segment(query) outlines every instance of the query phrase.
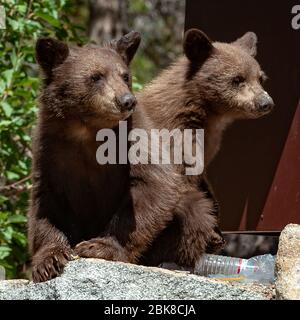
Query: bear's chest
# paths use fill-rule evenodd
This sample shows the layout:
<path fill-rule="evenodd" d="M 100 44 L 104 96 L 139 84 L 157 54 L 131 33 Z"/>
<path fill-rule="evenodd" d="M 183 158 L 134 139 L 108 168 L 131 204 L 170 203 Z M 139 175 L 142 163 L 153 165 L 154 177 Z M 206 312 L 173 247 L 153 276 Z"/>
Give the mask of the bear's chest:
<path fill-rule="evenodd" d="M 109 164 L 101 165 L 97 163 L 96 156 L 96 151 L 92 148 L 88 148 L 88 153 L 85 148 L 66 146 L 62 149 L 56 146 L 55 154 L 51 162 L 50 183 L 52 191 L 56 194 L 56 198 L 60 201 L 64 212 L 57 213 L 57 215 L 63 215 L 63 229 L 73 237 L 87 238 L 95 236 L 104 230 L 111 217 L 118 209 L 123 199 L 129 191 L 129 165 Z M 75 226 L 81 225 L 80 235 L 75 235 L 72 229 L 73 224 Z M 76 234 L 79 228 L 75 228 Z"/>

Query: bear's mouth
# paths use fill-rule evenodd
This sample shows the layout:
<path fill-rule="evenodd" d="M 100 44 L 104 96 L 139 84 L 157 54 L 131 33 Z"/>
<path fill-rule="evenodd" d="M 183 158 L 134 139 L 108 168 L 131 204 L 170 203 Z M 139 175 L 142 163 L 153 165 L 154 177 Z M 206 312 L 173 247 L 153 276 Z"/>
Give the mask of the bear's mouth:
<path fill-rule="evenodd" d="M 257 119 L 265 116 L 269 114 L 273 111 L 273 109 L 267 110 L 263 110 L 265 111 L 258 109 L 256 109 L 252 111 L 248 111 L 244 112 L 244 114 L 245 118 L 250 119 Z"/>
<path fill-rule="evenodd" d="M 101 116 L 101 112 L 99 115 L 98 113 L 98 117 L 100 117 L 104 118 L 111 121 L 115 121 L 117 122 L 119 121 L 123 121 L 127 119 L 133 114 L 134 110 L 129 110 L 131 111 L 117 112 L 112 112 L 108 113 L 103 117 L 103 115 Z"/>
<path fill-rule="evenodd" d="M 125 120 L 129 118 L 134 112 L 134 109 L 132 109 L 132 110 L 124 112 L 121 113 L 122 119 L 120 120 Z"/>

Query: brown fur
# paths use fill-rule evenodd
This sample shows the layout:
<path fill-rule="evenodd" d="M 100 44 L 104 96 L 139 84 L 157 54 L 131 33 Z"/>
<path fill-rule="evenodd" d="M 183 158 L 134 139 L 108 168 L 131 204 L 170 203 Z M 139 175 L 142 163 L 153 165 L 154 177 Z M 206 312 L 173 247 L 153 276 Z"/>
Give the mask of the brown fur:
<path fill-rule="evenodd" d="M 256 118 L 268 113 L 273 108 L 273 101 L 263 89 L 262 84 L 265 76 L 258 63 L 254 58 L 256 51 L 256 36 L 252 33 L 248 33 L 233 43 L 212 43 L 206 35 L 199 30 L 191 29 L 185 34 L 184 45 L 185 56 L 181 57 L 170 67 L 165 70 L 149 85 L 137 95 L 139 105 L 152 120 L 156 129 L 166 128 L 172 130 L 176 128 L 185 129 L 203 128 L 205 132 L 205 169 L 217 153 L 220 147 L 224 130 L 236 119 Z M 144 263 L 152 264 L 155 257 L 161 255 L 164 249 L 173 246 L 174 250 L 178 250 L 178 245 L 182 256 L 193 249 L 196 253 L 204 249 L 198 247 L 196 235 L 202 233 L 201 214 L 197 215 L 191 210 L 184 219 L 184 223 L 173 220 L 145 255 Z M 200 176 L 185 177 L 189 184 L 199 188 L 199 192 L 206 193 L 206 202 L 211 204 L 207 207 L 209 212 L 214 207 L 213 213 L 218 214 L 218 205 L 207 183 L 205 173 Z M 224 246 L 219 229 L 215 229 L 215 233 L 211 232 L 211 238 L 205 251 L 214 252 Z M 201 212 L 205 211 L 206 205 L 202 205 Z M 183 166 L 179 167 L 179 172 L 184 172 Z M 182 248 L 178 243 L 183 243 Z M 178 232 L 182 228 L 182 233 Z"/>
<path fill-rule="evenodd" d="M 128 66 L 118 50 L 117 45 L 103 48 L 96 47 L 70 48 L 65 44 L 51 39 L 40 39 L 37 44 L 37 59 L 43 69 L 45 76 L 45 85 L 40 98 L 40 107 L 37 127 L 34 134 L 33 155 L 33 186 L 29 216 L 29 243 L 32 254 L 33 281 L 42 281 L 56 276 L 70 257 L 72 247 L 80 242 L 103 234 L 113 214 L 118 210 L 119 203 L 115 200 L 125 198 L 129 191 L 129 165 L 98 165 L 95 156 L 99 143 L 95 139 L 97 131 L 102 128 L 112 128 L 117 126 L 119 120 L 127 119 L 133 111 L 123 110 L 118 104 L 118 98 L 130 93 L 130 84 L 123 80 L 123 75 L 128 73 Z M 129 46 L 137 48 L 140 38 L 135 34 L 131 34 Z M 126 55 L 126 48 L 121 51 Z M 120 42 L 127 40 L 125 36 Z M 114 193 L 109 190 L 113 187 Z M 100 192 L 103 198 L 99 197 Z"/>
<path fill-rule="evenodd" d="M 124 110 L 118 105 L 119 97 L 130 93 L 130 82 L 124 80 L 124 73 L 128 74 L 128 66 L 139 44 L 139 36 L 134 32 L 103 48 L 95 47 L 71 48 L 60 42 L 50 39 L 42 39 L 37 44 L 37 59 L 45 74 L 45 86 L 41 95 L 38 122 L 34 137 L 33 187 L 29 212 L 29 244 L 32 255 L 33 281 L 45 281 L 60 274 L 66 262 L 72 258 L 72 252 L 81 256 L 137 263 L 142 255 L 175 216 L 184 221 L 188 211 L 203 215 L 201 231 L 195 240 L 199 245 L 199 252 L 172 253 L 172 259 L 176 259 L 184 264 L 193 262 L 203 253 L 207 240 L 208 230 L 215 228 L 216 222 L 210 211 L 210 205 L 196 189 L 184 183 L 182 178 L 171 165 L 99 165 L 96 161 L 96 151 L 99 144 L 95 139 L 97 131 L 102 128 L 114 128 L 118 136 L 117 124 L 119 120 L 128 119 L 128 129 L 136 127 L 149 129 L 153 127 L 150 118 L 140 110 L 135 111 L 133 119 L 128 118 L 133 110 Z M 202 207 L 207 208 L 201 214 Z"/>

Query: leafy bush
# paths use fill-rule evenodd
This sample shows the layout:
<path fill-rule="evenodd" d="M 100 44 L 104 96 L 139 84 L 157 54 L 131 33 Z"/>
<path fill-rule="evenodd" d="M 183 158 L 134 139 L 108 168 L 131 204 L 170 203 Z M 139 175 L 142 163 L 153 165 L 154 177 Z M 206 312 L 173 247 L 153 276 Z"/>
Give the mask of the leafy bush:
<path fill-rule="evenodd" d="M 30 179 L 31 155 L 31 130 L 36 117 L 37 106 L 36 104 L 39 86 L 37 66 L 34 57 L 34 46 L 37 39 L 42 36 L 51 36 L 64 40 L 80 43 L 85 40 L 81 33 L 82 28 L 71 22 L 70 18 L 76 8 L 70 0 L 37 1 L 29 0 L 0 0 L 0 6 L 4 7 L 6 14 L 6 29 L 0 30 L 0 265 L 4 265 L 9 278 L 18 276 L 24 271 L 22 267 L 28 259 L 27 250 L 26 227 L 26 215 L 28 200 L 28 194 L 31 186 Z"/>

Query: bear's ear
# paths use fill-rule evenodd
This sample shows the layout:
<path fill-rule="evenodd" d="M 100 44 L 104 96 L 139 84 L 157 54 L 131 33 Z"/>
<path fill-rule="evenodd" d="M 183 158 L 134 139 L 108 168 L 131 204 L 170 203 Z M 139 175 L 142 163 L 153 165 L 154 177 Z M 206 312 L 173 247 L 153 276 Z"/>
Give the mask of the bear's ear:
<path fill-rule="evenodd" d="M 211 41 L 206 34 L 201 31 L 197 29 L 189 29 L 185 34 L 184 36 L 183 45 L 184 52 L 186 56 L 190 61 L 199 63 L 200 64 L 206 60 L 210 55 L 213 49 L 213 45 Z"/>
<path fill-rule="evenodd" d="M 257 44 L 258 40 L 256 34 L 253 32 L 247 32 L 245 35 L 238 39 L 232 44 L 234 44 L 240 47 L 248 52 L 251 56 L 255 57 L 257 53 Z"/>
<path fill-rule="evenodd" d="M 122 56 L 127 65 L 129 65 L 135 54 L 139 46 L 141 41 L 141 37 L 139 32 L 133 31 L 131 31 L 131 32 L 121 37 L 116 43 L 115 48 L 116 46 L 116 51 Z"/>
<path fill-rule="evenodd" d="M 60 41 L 50 38 L 42 38 L 37 41 L 36 46 L 36 59 L 39 64 L 47 76 L 50 76 L 53 69 L 54 68 L 63 63 L 69 54 L 69 50 L 68 45 Z"/>

